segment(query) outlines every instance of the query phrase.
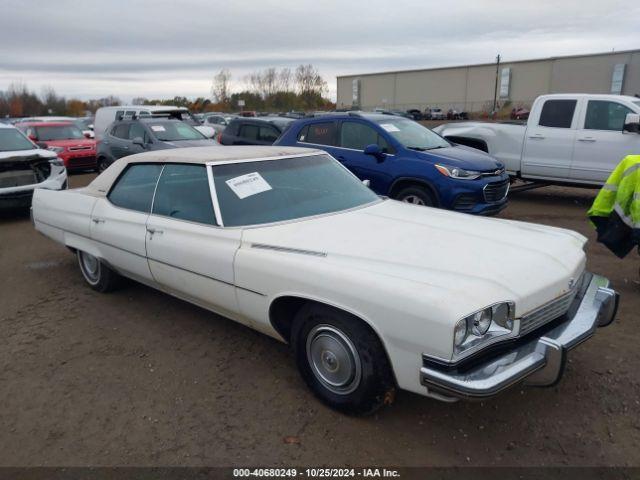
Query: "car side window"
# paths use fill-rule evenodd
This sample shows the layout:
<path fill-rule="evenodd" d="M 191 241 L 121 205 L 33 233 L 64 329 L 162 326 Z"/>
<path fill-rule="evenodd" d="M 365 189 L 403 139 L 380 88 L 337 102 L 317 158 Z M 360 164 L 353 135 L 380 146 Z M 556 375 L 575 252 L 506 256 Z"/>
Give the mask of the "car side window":
<path fill-rule="evenodd" d="M 272 143 L 276 141 L 280 134 L 277 129 L 271 126 L 266 125 L 259 127 L 259 141 L 270 142 Z"/>
<path fill-rule="evenodd" d="M 118 138 L 127 139 L 128 139 L 129 131 L 129 124 L 127 123 L 120 123 L 114 127 L 112 131 L 112 135 Z"/>
<path fill-rule="evenodd" d="M 108 198 L 111 203 L 119 207 L 138 211 L 148 213 L 150 212 L 154 191 L 162 168 L 162 164 L 134 164 L 129 166 L 119 178 L 108 194 Z"/>
<path fill-rule="evenodd" d="M 138 123 L 132 123 L 129 130 L 128 135 L 128 139 L 132 140 L 138 137 L 143 139 L 144 143 L 148 143 L 149 137 L 146 130 L 142 124 Z"/>
<path fill-rule="evenodd" d="M 305 142 L 308 135 L 309 126 L 307 125 L 302 128 L 298 134 L 297 139 L 298 142 Z"/>
<path fill-rule="evenodd" d="M 239 137 L 251 140 L 258 141 L 259 139 L 259 128 L 257 125 L 249 124 L 243 124 L 240 129 Z"/>
<path fill-rule="evenodd" d="M 379 145 L 383 152 L 389 152 L 389 146 L 386 140 L 379 133 L 369 126 L 359 122 L 346 121 L 342 123 L 340 131 L 340 141 L 339 146 L 357 150 L 364 150 L 367 145 L 374 144 Z"/>
<path fill-rule="evenodd" d="M 631 109 L 617 102 L 596 100 L 590 100 L 588 103 L 585 119 L 584 129 L 622 131 L 627 113 L 634 113 Z"/>
<path fill-rule="evenodd" d="M 326 122 L 324 123 L 314 123 L 309 125 L 306 142 L 315 144 L 332 146 L 336 145 L 336 122 Z"/>
<path fill-rule="evenodd" d="M 570 128 L 571 126 L 577 100 L 565 99 L 560 99 L 556 100 L 548 100 L 543 104 L 539 122 L 539 126 L 558 128 Z"/>
<path fill-rule="evenodd" d="M 118 110 L 120 111 L 116 111 L 115 116 L 115 120 L 119 120 L 123 118 L 124 116 L 124 110 Z"/>
<path fill-rule="evenodd" d="M 163 170 L 159 180 L 153 204 L 153 214 L 161 215 L 177 219 L 212 225 L 217 225 L 213 207 L 205 165 L 179 164 L 167 164 Z"/>

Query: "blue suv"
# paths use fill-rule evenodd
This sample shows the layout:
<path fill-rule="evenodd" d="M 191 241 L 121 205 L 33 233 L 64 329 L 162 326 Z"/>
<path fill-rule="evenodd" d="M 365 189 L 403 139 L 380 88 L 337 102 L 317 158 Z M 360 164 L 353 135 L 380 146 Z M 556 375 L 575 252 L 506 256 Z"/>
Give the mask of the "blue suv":
<path fill-rule="evenodd" d="M 397 116 L 356 112 L 334 114 L 302 119 L 293 123 L 274 145 L 319 147 L 329 153 L 362 180 L 369 180 L 371 189 L 377 193 L 405 202 L 448 209 L 475 214 L 492 215 L 506 207 L 509 179 L 503 164 L 482 151 L 451 143 L 415 121 Z"/>

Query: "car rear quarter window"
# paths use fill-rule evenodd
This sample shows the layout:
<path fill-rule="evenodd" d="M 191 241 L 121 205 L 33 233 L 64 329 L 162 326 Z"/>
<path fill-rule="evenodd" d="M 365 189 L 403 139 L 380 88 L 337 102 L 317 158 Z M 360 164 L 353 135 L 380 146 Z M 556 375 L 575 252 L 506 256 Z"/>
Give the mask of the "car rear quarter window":
<path fill-rule="evenodd" d="M 212 225 L 217 224 L 214 212 L 205 165 L 173 164 L 167 164 L 163 170 L 159 180 L 153 204 L 153 214 L 161 215 L 177 219 Z"/>
<path fill-rule="evenodd" d="M 558 128 L 571 128 L 572 121 L 577 101 L 578 100 L 564 99 L 559 99 L 557 100 L 547 100 L 544 104 L 540 115 L 539 126 Z"/>
<path fill-rule="evenodd" d="M 322 145 L 327 145 L 331 146 L 336 145 L 336 132 L 337 130 L 335 122 L 325 122 L 321 123 L 314 123 L 309 125 L 307 136 L 305 142 Z"/>
<path fill-rule="evenodd" d="M 111 203 L 119 207 L 142 212 L 149 213 L 150 212 L 154 192 L 158 178 L 162 170 L 162 164 L 135 164 L 129 166 L 118 179 L 107 196 Z"/>

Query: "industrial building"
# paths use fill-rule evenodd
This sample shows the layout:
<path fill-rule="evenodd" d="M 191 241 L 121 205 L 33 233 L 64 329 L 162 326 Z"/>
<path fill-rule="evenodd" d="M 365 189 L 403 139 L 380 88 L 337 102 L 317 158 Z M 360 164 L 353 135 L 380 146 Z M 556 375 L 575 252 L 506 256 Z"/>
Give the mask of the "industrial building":
<path fill-rule="evenodd" d="M 367 110 L 382 108 L 406 110 L 416 108 L 422 110 L 428 107 L 471 112 L 487 112 L 492 111 L 495 93 L 499 107 L 511 106 L 528 108 L 538 95 L 550 93 L 609 93 L 631 95 L 640 94 L 640 50 L 555 57 L 540 59 L 500 62 L 499 66 L 495 63 L 341 76 L 337 77 L 337 107 Z"/>

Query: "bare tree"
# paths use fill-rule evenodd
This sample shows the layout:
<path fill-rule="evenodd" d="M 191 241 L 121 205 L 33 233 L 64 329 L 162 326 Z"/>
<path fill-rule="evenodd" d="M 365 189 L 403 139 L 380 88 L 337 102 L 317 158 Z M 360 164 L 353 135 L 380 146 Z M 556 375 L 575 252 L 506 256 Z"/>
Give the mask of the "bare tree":
<path fill-rule="evenodd" d="M 230 96 L 230 88 L 229 84 L 231 79 L 231 72 L 227 69 L 223 69 L 214 77 L 211 91 L 214 99 L 217 103 L 228 103 Z"/>
<path fill-rule="evenodd" d="M 297 90 L 299 94 L 306 94 L 313 93 L 321 95 L 327 91 L 327 84 L 318 71 L 313 65 L 308 64 L 306 65 L 299 65 L 296 70 L 295 75 L 295 79 Z"/>

